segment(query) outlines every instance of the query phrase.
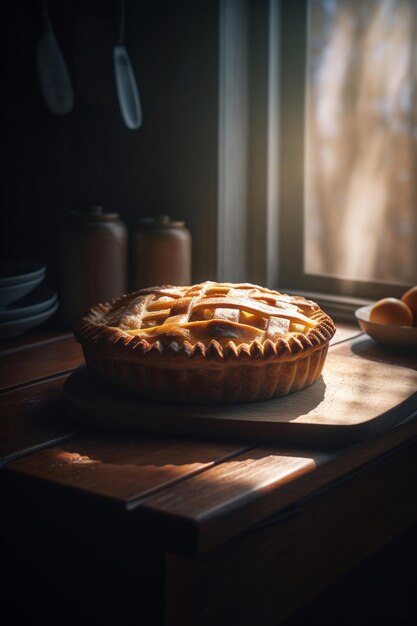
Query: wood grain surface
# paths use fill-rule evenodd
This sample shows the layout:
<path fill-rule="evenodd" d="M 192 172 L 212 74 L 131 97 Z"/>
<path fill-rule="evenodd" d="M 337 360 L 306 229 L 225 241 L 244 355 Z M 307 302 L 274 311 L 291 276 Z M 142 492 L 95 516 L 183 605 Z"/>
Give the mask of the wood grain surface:
<path fill-rule="evenodd" d="M 60 340 L 43 343 L 14 351 L 0 353 L 0 391 L 18 387 L 39 380 L 71 371 L 84 362 L 81 346 L 71 337 Z"/>
<path fill-rule="evenodd" d="M 71 440 L 65 444 L 47 449 L 9 464 L 8 470 L 29 476 L 48 480 L 51 485 L 60 485 L 87 492 L 92 495 L 103 496 L 120 501 L 127 504 L 175 484 L 243 452 L 245 448 L 241 445 L 218 442 L 194 441 L 182 441 L 166 438 L 154 438 L 149 436 L 111 433 L 99 433 Z"/>
<path fill-rule="evenodd" d="M 387 458 L 385 462 L 365 467 L 363 471 L 349 476 L 326 491 L 318 492 L 312 499 L 300 500 L 298 514 L 289 518 L 279 517 L 267 527 L 242 534 L 222 544 L 201 558 L 188 558 L 168 553 L 166 560 L 166 626 L 202 626 L 238 624 L 242 626 L 275 626 L 337 578 L 408 528 L 417 521 L 417 501 L 410 495 L 417 491 L 417 442 L 413 442 Z M 310 624 L 340 624 L 391 623 L 395 622 L 362 621 L 359 610 L 355 620 L 341 621 L 315 621 Z M 411 625 L 414 621 L 398 622 L 402 623 Z"/>
<path fill-rule="evenodd" d="M 372 463 L 379 457 L 404 444 L 417 435 L 417 412 L 399 425 L 374 438 L 336 452 L 312 451 L 298 449 L 254 448 L 240 456 L 207 471 L 167 490 L 154 495 L 139 503 L 136 512 L 139 518 L 154 536 L 154 541 L 165 547 L 168 551 L 189 555 L 201 555 L 275 514 L 282 511 L 299 500 Z"/>
<path fill-rule="evenodd" d="M 53 343 L 74 337 L 72 332 L 66 331 L 60 331 L 41 328 L 35 328 L 28 332 L 23 333 L 14 337 L 6 338 L 2 338 L 0 342 L 0 356 L 6 355 L 5 354 L 27 349 L 36 345 L 47 344 Z"/>
<path fill-rule="evenodd" d="M 219 437 L 232 439 L 241 438 L 250 441 L 273 441 L 307 446 L 316 445 L 329 447 L 351 443 L 365 439 L 399 422 L 412 412 L 417 400 L 417 374 L 414 370 L 376 361 L 370 362 L 364 359 L 357 359 L 332 352 L 327 357 L 322 377 L 308 388 L 290 395 L 262 402 L 225 405 L 176 405 L 152 402 L 121 396 L 94 382 L 86 368 L 79 369 L 70 376 L 64 387 L 65 408 L 68 415 L 77 421 L 97 427 L 106 427 L 166 434 Z"/>
<path fill-rule="evenodd" d="M 85 431 L 85 427 L 67 419 L 63 414 L 62 389 L 66 376 L 62 376 L 54 379 L 0 394 L 0 467 L 9 461 L 19 456 L 30 453 L 45 446 L 51 446 L 75 436 Z"/>

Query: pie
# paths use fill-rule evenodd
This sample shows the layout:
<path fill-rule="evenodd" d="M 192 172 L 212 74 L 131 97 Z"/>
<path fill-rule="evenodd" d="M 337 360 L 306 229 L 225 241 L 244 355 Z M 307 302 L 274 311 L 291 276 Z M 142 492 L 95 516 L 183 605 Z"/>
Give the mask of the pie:
<path fill-rule="evenodd" d="M 96 378 L 120 393 L 163 402 L 198 403 L 225 403 L 263 400 L 300 390 L 316 381 L 320 377 L 330 341 L 335 331 L 334 322 L 315 303 L 300 296 L 291 296 L 247 283 L 219 283 L 208 281 L 196 285 L 176 287 L 168 285 L 148 288 L 123 296 L 107 304 L 100 304 L 90 309 L 74 329 L 76 338 L 82 345 L 87 365 Z"/>

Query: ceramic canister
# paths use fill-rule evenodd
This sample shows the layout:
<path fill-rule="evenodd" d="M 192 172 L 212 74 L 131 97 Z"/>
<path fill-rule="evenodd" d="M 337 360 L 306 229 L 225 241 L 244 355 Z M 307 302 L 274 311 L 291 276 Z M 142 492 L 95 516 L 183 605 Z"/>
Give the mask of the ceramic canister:
<path fill-rule="evenodd" d="M 65 326 L 71 326 L 82 317 L 91 306 L 108 301 L 127 293 L 127 229 L 117 213 L 104 213 L 102 207 L 88 207 L 69 214 L 64 227 L 61 252 L 62 256 L 60 302 L 61 319 Z"/>
<path fill-rule="evenodd" d="M 166 284 L 177 285 L 191 285 L 191 236 L 183 221 L 173 221 L 167 216 L 159 216 L 155 218 L 146 218 L 139 220 L 134 231 L 132 239 L 132 291 L 147 287 Z"/>

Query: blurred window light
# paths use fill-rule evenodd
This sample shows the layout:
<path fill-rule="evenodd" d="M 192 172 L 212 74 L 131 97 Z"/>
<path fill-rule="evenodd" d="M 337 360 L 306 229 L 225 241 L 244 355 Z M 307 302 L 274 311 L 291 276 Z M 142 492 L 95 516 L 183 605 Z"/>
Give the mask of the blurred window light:
<path fill-rule="evenodd" d="M 304 272 L 308 274 L 363 281 L 379 281 L 391 283 L 417 283 L 417 1 L 411 0 L 311 0 L 309 4 L 309 26 L 307 84 L 304 226 Z"/>

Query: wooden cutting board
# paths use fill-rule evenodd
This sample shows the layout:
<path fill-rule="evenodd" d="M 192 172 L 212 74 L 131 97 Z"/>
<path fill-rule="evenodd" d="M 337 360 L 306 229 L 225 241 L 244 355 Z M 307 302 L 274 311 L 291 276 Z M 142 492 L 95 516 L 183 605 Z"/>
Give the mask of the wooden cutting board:
<path fill-rule="evenodd" d="M 63 390 L 67 415 L 77 421 L 99 427 L 138 430 L 162 434 L 187 435 L 283 442 L 305 445 L 335 446 L 349 444 L 365 439 L 393 426 L 417 409 L 417 371 L 408 368 L 330 353 L 327 357 L 322 377 L 310 387 L 284 397 L 262 402 L 228 405 L 178 405 L 145 401 L 118 395 L 95 383 L 85 367 L 78 369 L 67 380 Z"/>

